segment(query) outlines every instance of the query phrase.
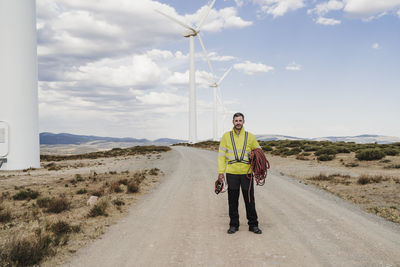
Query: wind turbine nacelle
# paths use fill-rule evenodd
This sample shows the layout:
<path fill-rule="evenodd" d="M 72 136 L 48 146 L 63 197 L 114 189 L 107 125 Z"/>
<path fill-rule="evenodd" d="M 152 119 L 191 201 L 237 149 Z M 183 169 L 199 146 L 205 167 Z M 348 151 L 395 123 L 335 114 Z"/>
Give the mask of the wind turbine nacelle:
<path fill-rule="evenodd" d="M 210 87 L 215 88 L 219 87 L 218 86 L 218 84 L 216 83 L 214 83 L 210 85 Z"/>
<path fill-rule="evenodd" d="M 193 30 L 188 30 L 184 32 L 183 35 L 183 36 L 187 38 L 187 37 L 196 36 L 198 34 L 198 30 L 197 32 Z"/>

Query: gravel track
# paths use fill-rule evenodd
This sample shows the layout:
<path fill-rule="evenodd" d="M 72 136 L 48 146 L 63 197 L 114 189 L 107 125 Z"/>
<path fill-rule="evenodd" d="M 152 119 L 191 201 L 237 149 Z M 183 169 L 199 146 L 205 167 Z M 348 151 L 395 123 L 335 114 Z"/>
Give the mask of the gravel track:
<path fill-rule="evenodd" d="M 174 147 L 168 158 L 160 162 L 159 167 L 165 174 L 159 186 L 141 199 L 137 204 L 132 207 L 128 216 L 113 226 L 99 239 L 82 248 L 65 266 L 400 266 L 400 227 L 373 215 L 365 213 L 353 205 L 325 192 L 300 183 L 288 177 L 280 175 L 272 169 L 263 187 L 256 187 L 255 197 L 262 235 L 256 235 L 248 231 L 243 201 L 240 197 L 240 230 L 231 236 L 226 233 L 229 221 L 228 215 L 227 194 L 214 195 L 213 186 L 216 176 L 216 152 L 184 147 Z"/>

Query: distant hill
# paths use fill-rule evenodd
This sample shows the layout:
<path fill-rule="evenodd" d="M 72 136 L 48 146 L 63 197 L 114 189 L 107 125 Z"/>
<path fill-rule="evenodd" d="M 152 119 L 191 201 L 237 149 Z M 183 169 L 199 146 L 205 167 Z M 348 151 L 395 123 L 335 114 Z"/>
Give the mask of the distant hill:
<path fill-rule="evenodd" d="M 342 141 L 346 142 L 365 143 L 369 143 L 388 144 L 393 143 L 400 142 L 400 138 L 399 137 L 387 136 L 377 135 L 373 135 L 363 134 L 365 135 L 351 136 L 345 136 L 337 137 L 333 136 L 317 138 L 313 138 L 312 140 L 318 141 L 329 140 L 327 141 L 337 142 Z"/>
<path fill-rule="evenodd" d="M 44 132 L 40 134 L 40 145 L 79 145 L 91 143 L 99 146 L 108 147 L 105 144 L 111 145 L 111 143 L 123 143 L 125 148 L 128 144 L 132 146 L 139 145 L 167 145 L 188 142 L 185 140 L 166 138 L 162 138 L 154 140 L 132 138 L 128 137 L 123 138 L 94 136 L 82 135 L 78 135 L 66 133 L 60 133 L 56 134 L 54 133 Z M 382 144 L 400 142 L 400 138 L 391 136 L 373 135 L 363 134 L 365 135 L 351 136 L 333 136 L 314 138 L 301 138 L 292 136 L 280 135 L 256 135 L 256 138 L 261 141 L 282 140 L 300 140 L 325 141 L 340 142 L 338 141 L 361 143 L 377 143 Z"/>
<path fill-rule="evenodd" d="M 183 140 L 166 138 L 158 139 L 153 141 L 146 139 L 139 139 L 127 137 L 123 138 L 107 137 L 93 136 L 81 135 L 77 135 L 66 133 L 61 133 L 57 134 L 46 132 L 42 132 L 44 133 L 40 133 L 40 145 L 78 145 L 87 143 L 92 142 L 102 142 L 125 143 L 132 143 L 132 145 L 142 145 L 161 144 L 165 145 L 166 144 L 173 144 L 177 143 L 184 142 Z"/>
<path fill-rule="evenodd" d="M 270 141 L 287 140 L 310 140 L 310 139 L 295 137 L 291 136 L 279 135 L 255 135 L 256 139 L 262 141 Z"/>
<path fill-rule="evenodd" d="M 373 135 L 363 134 L 365 135 L 351 136 L 333 136 L 314 138 L 300 138 L 291 136 L 279 135 L 256 135 L 256 138 L 261 141 L 282 140 L 302 140 L 321 141 L 325 141 L 338 142 L 342 141 L 344 142 L 367 143 L 371 143 L 388 144 L 393 143 L 400 142 L 400 138 L 391 136 Z"/>

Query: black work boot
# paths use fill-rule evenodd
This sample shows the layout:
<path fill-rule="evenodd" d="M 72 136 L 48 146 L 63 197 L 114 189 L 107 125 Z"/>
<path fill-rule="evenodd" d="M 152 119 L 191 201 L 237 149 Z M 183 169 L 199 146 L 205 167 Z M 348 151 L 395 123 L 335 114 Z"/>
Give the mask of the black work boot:
<path fill-rule="evenodd" d="M 249 231 L 250 231 L 256 234 L 262 234 L 262 230 L 257 227 L 259 226 L 251 226 L 253 227 L 249 227 Z"/>
<path fill-rule="evenodd" d="M 232 234 L 238 231 L 240 229 L 238 227 L 230 226 L 230 227 L 227 231 L 228 234 Z"/>

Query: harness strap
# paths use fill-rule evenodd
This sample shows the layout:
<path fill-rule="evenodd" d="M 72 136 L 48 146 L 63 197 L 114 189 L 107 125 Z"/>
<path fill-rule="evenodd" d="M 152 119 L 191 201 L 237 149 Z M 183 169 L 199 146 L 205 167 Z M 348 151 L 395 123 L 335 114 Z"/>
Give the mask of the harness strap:
<path fill-rule="evenodd" d="M 245 160 L 244 159 L 245 154 L 246 150 L 248 136 L 248 132 L 246 130 L 245 133 L 245 138 L 243 147 L 240 159 L 239 159 L 237 150 L 234 139 L 233 135 L 233 131 L 231 131 L 230 134 L 232 145 L 235 157 L 235 160 L 229 161 L 228 164 L 231 164 L 240 162 L 248 164 L 250 164 L 250 162 Z"/>

